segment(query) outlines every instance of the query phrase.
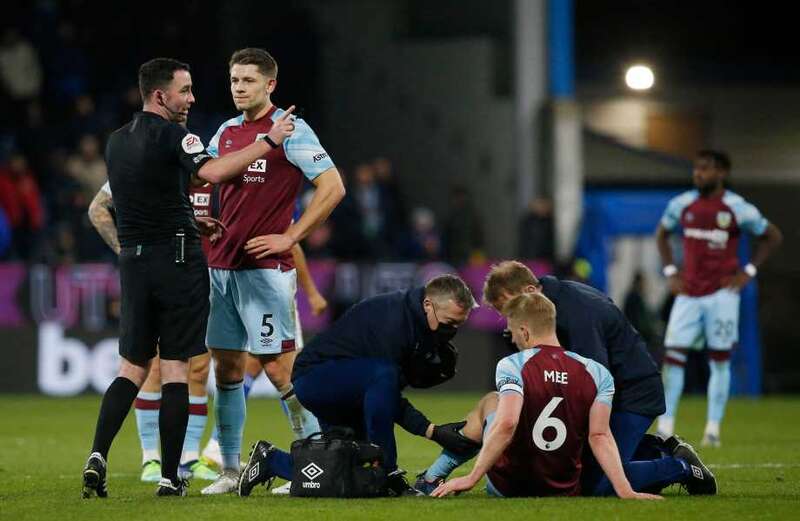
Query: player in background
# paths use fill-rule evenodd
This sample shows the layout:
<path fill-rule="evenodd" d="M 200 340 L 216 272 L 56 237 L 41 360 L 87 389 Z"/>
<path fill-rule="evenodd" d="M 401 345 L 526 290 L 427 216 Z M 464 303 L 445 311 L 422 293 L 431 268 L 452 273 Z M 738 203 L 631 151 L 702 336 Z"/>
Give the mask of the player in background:
<path fill-rule="evenodd" d="M 223 473 L 217 481 L 203 490 L 204 495 L 235 492 L 238 482 L 242 434 L 246 413 L 243 385 L 248 352 L 258 357 L 265 373 L 281 394 L 292 425 L 299 424 L 305 433 L 317 428 L 317 421 L 298 401 L 291 384 L 291 373 L 296 352 L 295 313 L 296 273 L 291 249 L 327 218 L 344 195 L 344 188 L 338 171 L 311 128 L 301 119 L 294 119 L 294 132 L 291 138 L 253 162 L 239 177 L 219 187 L 220 219 L 228 228 L 222 238 L 213 245 L 208 258 L 211 280 L 211 310 L 206 341 L 214 357 L 217 388 L 215 406 Z M 231 94 L 236 107 L 243 114 L 224 122 L 206 149 L 209 155 L 222 158 L 265 136 L 284 112 L 271 103 L 271 95 L 276 87 L 277 63 L 265 50 L 248 48 L 236 51 L 229 62 Z M 316 189 L 307 209 L 297 221 L 292 224 L 292 213 L 304 177 L 314 184 Z"/>
<path fill-rule="evenodd" d="M 603 365 L 562 348 L 556 335 L 556 310 L 554 304 L 541 293 L 519 295 L 508 301 L 504 308 L 512 338 L 520 352 L 504 358 L 497 364 L 496 377 L 497 393 L 491 393 L 483 398 L 476 409 L 468 415 L 462 435 L 483 444 L 473 469 L 467 476 L 441 482 L 456 467 L 441 456 L 429 470 L 438 471 L 440 484 L 430 495 L 442 497 L 454 492 L 470 490 L 486 475 L 488 494 L 499 497 L 552 496 L 575 496 L 581 494 L 582 453 L 587 442 L 618 497 L 628 499 L 661 499 L 657 496 L 636 492 L 654 484 L 646 480 L 656 474 L 648 471 L 642 475 L 623 466 L 609 423 L 614 392 L 614 379 Z M 691 464 L 672 458 L 665 464 L 674 466 L 690 487 L 698 487 L 691 479 Z M 698 470 L 714 480 L 700 462 L 693 462 Z M 676 454 L 692 456 L 692 452 L 679 447 Z"/>
<path fill-rule="evenodd" d="M 189 418 L 180 462 L 179 473 L 185 479 L 195 478 L 214 481 L 219 475 L 198 457 L 200 442 L 206 426 L 208 406 L 207 383 L 209 371 L 210 353 L 206 352 L 191 358 L 189 364 Z M 161 460 L 159 448 L 159 417 L 161 394 L 160 360 L 156 357 L 150 367 L 150 371 L 137 396 L 134 405 L 138 433 L 142 450 L 142 465 L 141 482 L 159 482 L 161 478 Z M 88 211 L 90 220 L 98 232 L 111 249 L 118 254 L 120 247 L 113 215 L 113 199 L 108 181 L 100 189 L 91 203 Z M 211 218 L 210 207 L 212 185 L 191 187 L 190 196 L 196 219 L 203 221 Z M 201 245 L 206 256 L 209 246 L 209 238 L 203 235 Z"/>
<path fill-rule="evenodd" d="M 656 233 L 657 244 L 671 291 L 677 295 L 670 314 L 665 340 L 666 351 L 663 372 L 665 389 L 666 411 L 658 420 L 658 431 L 664 438 L 673 434 L 678 404 L 684 383 L 684 370 L 688 349 L 701 349 L 704 343 L 708 350 L 709 368 L 707 420 L 702 445 L 720 446 L 720 428 L 729 394 L 731 374 L 730 367 L 731 350 L 738 340 L 740 291 L 757 273 L 759 268 L 782 241 L 781 231 L 764 218 L 757 208 L 732 191 L 727 190 L 725 185 L 731 170 L 731 161 L 726 153 L 713 150 L 700 150 L 694 160 L 693 179 L 695 188 L 676 197 L 669 202 Z M 737 254 L 739 239 L 744 231 L 756 237 L 755 250 L 749 263 L 740 269 Z M 683 266 L 680 271 L 675 263 L 668 236 L 680 227 L 683 231 Z"/>

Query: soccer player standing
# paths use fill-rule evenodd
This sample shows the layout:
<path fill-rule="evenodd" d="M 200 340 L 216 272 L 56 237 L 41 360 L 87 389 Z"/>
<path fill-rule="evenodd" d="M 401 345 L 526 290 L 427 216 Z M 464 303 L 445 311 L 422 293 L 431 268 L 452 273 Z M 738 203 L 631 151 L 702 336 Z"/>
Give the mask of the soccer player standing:
<path fill-rule="evenodd" d="M 182 126 L 195 99 L 188 65 L 171 59 L 157 58 L 142 65 L 139 71 L 139 83 L 144 109 L 109 137 L 106 152 L 110 186 L 114 194 L 120 252 L 121 310 L 119 351 L 122 358 L 120 370 L 103 397 L 91 452 L 83 472 L 83 497 L 107 497 L 106 473 L 108 452 L 147 374 L 158 343 L 161 360 L 162 399 L 159 419 L 163 462 L 158 495 L 185 495 L 185 481 L 178 479 L 178 466 L 189 415 L 188 385 L 188 359 L 206 350 L 203 337 L 207 322 L 209 281 L 205 260 L 200 247 L 199 232 L 188 196 L 190 183 L 226 181 L 270 149 L 278 146 L 295 130 L 288 114 L 278 119 L 268 135 L 240 151 L 224 158 L 214 159 L 207 155 L 199 138 Z"/>
<path fill-rule="evenodd" d="M 711 150 L 700 150 L 695 160 L 693 172 L 694 190 L 688 191 L 671 200 L 666 209 L 656 233 L 657 244 L 664 266 L 663 271 L 676 298 L 669 319 L 665 341 L 664 373 L 666 412 L 658 419 L 658 432 L 668 437 L 673 433 L 676 412 L 684 382 L 684 369 L 689 349 L 701 348 L 704 342 L 708 350 L 710 370 L 707 417 L 703 445 L 720 446 L 720 428 L 729 394 L 731 349 L 738 339 L 740 290 L 757 274 L 758 269 L 783 239 L 780 230 L 764 218 L 757 208 L 726 188 L 725 183 L 730 173 L 731 163 L 727 153 Z M 744 231 L 757 237 L 755 251 L 749 263 L 740 269 L 737 257 L 739 238 Z M 679 227 L 683 230 L 683 269 L 679 270 L 674 261 L 668 236 Z"/>
<path fill-rule="evenodd" d="M 224 472 L 217 481 L 203 490 L 204 495 L 234 492 L 238 483 L 241 441 L 246 412 L 243 384 L 247 352 L 258 356 L 266 374 L 281 394 L 292 424 L 317 427 L 316 419 L 297 400 L 291 384 L 291 373 L 295 355 L 295 308 L 296 274 L 291 248 L 327 218 L 344 195 L 344 187 L 338 171 L 311 128 L 302 119 L 294 119 L 295 132 L 283 145 L 262 155 L 241 169 L 240 176 L 219 187 L 220 220 L 228 227 L 225 233 L 212 247 L 208 259 L 211 281 L 210 310 L 207 343 L 214 356 L 217 386 L 215 409 Z M 284 111 L 273 105 L 270 98 L 276 87 L 277 64 L 271 55 L 262 49 L 247 48 L 234 52 L 229 63 L 231 93 L 235 105 L 242 114 L 225 122 L 209 143 L 208 154 L 224 158 L 267 134 Z M 308 207 L 297 222 L 291 223 L 294 205 L 304 177 L 317 188 Z"/>

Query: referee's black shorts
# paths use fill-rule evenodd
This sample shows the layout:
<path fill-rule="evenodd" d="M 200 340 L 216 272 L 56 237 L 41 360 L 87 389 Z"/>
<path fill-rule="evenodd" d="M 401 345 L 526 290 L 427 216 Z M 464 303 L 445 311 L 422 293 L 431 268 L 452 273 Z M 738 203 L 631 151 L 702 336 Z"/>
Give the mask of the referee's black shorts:
<path fill-rule="evenodd" d="M 121 356 L 134 363 L 142 364 L 157 355 L 166 360 L 185 360 L 206 352 L 205 339 L 209 308 L 209 276 L 205 258 L 199 243 L 187 244 L 185 250 L 185 264 L 175 263 L 175 246 L 171 244 L 122 247 L 119 259 L 121 290 L 121 320 L 119 350 Z"/>

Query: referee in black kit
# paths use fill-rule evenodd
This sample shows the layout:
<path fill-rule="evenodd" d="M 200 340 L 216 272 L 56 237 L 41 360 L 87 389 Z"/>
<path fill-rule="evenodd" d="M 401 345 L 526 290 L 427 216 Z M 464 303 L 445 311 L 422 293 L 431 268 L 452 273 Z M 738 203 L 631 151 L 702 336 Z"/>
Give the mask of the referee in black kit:
<path fill-rule="evenodd" d="M 122 358 L 119 374 L 105 393 L 100 410 L 92 450 L 83 473 L 83 497 L 107 497 L 106 472 L 108 451 L 148 373 L 151 361 L 159 348 L 161 360 L 162 400 L 159 417 L 162 458 L 162 476 L 157 496 L 182 496 L 186 494 L 186 482 L 178 479 L 177 471 L 188 419 L 188 359 L 205 351 L 205 336 L 209 305 L 209 281 L 206 263 L 200 247 L 199 230 L 189 199 L 190 183 L 219 183 L 236 177 L 251 163 L 282 143 L 293 131 L 292 106 L 276 121 L 268 134 L 242 150 L 215 160 L 207 155 L 200 138 L 185 129 L 189 109 L 195 101 L 188 65 L 172 59 L 156 58 L 142 65 L 139 71 L 139 88 L 144 102 L 142 112 L 135 114 L 132 121 L 112 134 L 107 143 L 106 156 L 110 185 L 113 192 L 121 251 L 119 263 L 122 297 L 119 351 Z M 212 223 L 205 232 L 218 231 Z"/>

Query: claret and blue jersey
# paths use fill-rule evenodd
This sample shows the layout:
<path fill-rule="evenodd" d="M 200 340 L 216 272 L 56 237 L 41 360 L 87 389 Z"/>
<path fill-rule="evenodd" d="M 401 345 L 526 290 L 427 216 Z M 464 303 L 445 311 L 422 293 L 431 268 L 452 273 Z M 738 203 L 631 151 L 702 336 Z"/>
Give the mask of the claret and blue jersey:
<path fill-rule="evenodd" d="M 221 184 L 219 189 L 220 211 L 219 219 L 229 228 L 222 238 L 214 244 L 209 256 L 209 267 L 226 269 L 272 268 L 291 269 L 294 263 L 290 252 L 258 260 L 244 252 L 244 244 L 254 236 L 285 232 L 292 220 L 295 204 L 304 177 L 311 181 L 324 172 L 334 167 L 334 163 L 319 141 L 318 137 L 304 120 L 296 118 L 294 133 L 283 142 L 282 146 L 272 150 L 252 163 L 240 176 L 229 182 Z M 285 112 L 273 106 L 264 116 L 254 121 L 246 121 L 242 115 L 230 119 L 221 125 L 207 147 L 207 153 L 214 157 L 220 157 L 243 148 L 269 132 L 275 120 Z"/>
<path fill-rule="evenodd" d="M 596 401 L 611 407 L 614 395 L 614 381 L 608 370 L 599 363 L 557 346 L 540 346 L 507 356 L 498 363 L 496 373 L 496 386 L 499 393 L 517 393 L 523 396 L 524 401 L 518 425 L 511 443 L 488 474 L 491 482 L 504 496 L 530 496 L 575 495 L 580 494 L 581 459 L 589 429 L 589 411 Z"/>
<path fill-rule="evenodd" d="M 722 287 L 724 279 L 733 276 L 739 269 L 737 254 L 738 241 L 742 231 L 758 236 L 762 235 L 767 229 L 768 223 L 756 207 L 737 194 L 727 190 L 718 197 L 701 197 L 699 190 L 690 190 L 672 199 L 668 205 L 661 219 L 661 226 L 668 231 L 673 231 L 680 225 L 683 235 L 684 254 L 683 281 L 686 294 L 695 297 L 709 295 Z"/>

